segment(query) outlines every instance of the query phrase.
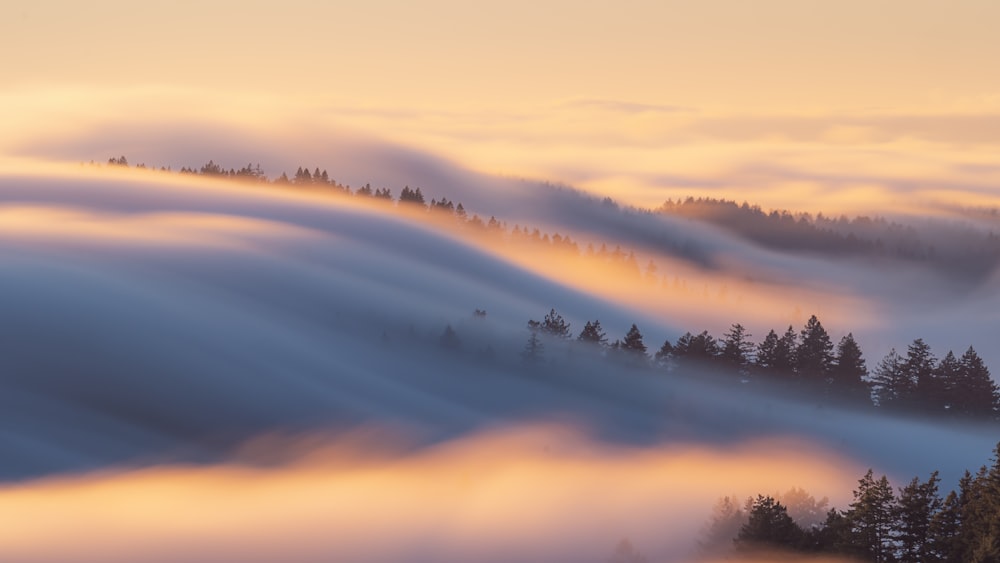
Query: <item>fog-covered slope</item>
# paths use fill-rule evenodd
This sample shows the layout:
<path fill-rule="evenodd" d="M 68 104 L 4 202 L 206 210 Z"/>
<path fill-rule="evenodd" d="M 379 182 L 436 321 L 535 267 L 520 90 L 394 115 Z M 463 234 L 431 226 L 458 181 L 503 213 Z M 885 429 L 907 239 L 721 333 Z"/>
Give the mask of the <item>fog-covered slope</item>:
<path fill-rule="evenodd" d="M 836 466 L 826 483 L 847 483 L 865 465 L 902 478 L 940 468 L 947 480 L 982 462 L 995 437 L 986 429 L 931 426 L 820 407 L 629 368 L 567 343 L 548 342 L 547 363 L 526 367 L 519 358 L 528 334 L 524 322 L 558 306 L 578 330 L 585 319 L 600 318 L 610 332 L 640 322 L 650 346 L 676 334 L 675 320 L 606 292 L 578 289 L 539 268 L 531 269 L 436 224 L 358 201 L 146 172 L 104 172 L 85 169 L 66 173 L 23 172 L 0 177 L 0 475 L 42 495 L 48 489 L 23 480 L 84 470 L 228 462 L 244 443 L 272 434 L 332 437 L 374 426 L 382 430 L 364 446 L 437 455 L 432 446 L 451 443 L 459 460 L 479 459 L 476 435 L 556 424 L 572 433 L 543 431 L 539 439 L 547 448 L 572 443 L 587 453 L 622 447 L 634 448 L 635 466 L 614 464 L 614 473 L 627 482 L 633 469 L 655 482 L 642 452 L 671 448 L 723 448 L 767 442 L 754 455 L 794 456 L 755 475 L 735 476 L 750 453 L 732 453 L 684 504 L 697 518 L 674 515 L 662 489 L 655 510 L 644 504 L 618 528 L 648 541 L 657 535 L 639 517 L 662 513 L 678 520 L 677 536 L 651 550 L 665 558 L 684 554 L 713 495 L 789 482 L 813 482 L 818 458 Z M 551 542 L 530 534 L 516 560 L 578 560 L 582 545 L 570 540 L 580 530 L 556 527 Z M 443 542 L 428 548 L 426 560 L 489 560 L 480 550 Z M 398 560 L 400 553 L 358 540 L 347 552 L 317 547 L 316 561 L 333 553 L 382 554 L 366 560 Z M 613 504 L 615 484 L 587 505 L 597 513 Z M 516 466 L 521 445 L 498 450 L 500 467 Z M 599 472 L 567 482 L 573 495 L 594 486 Z M 455 527 L 455 536 L 471 542 L 482 529 Z M 565 453 L 558 453 L 538 475 L 557 470 Z M 446 325 L 455 329 L 459 344 L 442 339 Z M 552 497 L 548 508 L 563 514 L 566 504 Z M 681 485 L 694 474 L 676 473 L 675 482 Z M 594 471 L 602 462 L 575 460 Z M 265 517 L 253 527 L 276 525 Z"/>

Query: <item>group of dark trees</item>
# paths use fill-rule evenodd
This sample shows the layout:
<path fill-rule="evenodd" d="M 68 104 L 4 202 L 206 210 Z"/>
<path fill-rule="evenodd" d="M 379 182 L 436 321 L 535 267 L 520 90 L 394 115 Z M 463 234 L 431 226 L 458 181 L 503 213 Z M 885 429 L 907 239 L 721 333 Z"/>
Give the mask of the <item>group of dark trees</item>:
<path fill-rule="evenodd" d="M 963 273 L 979 276 L 986 275 L 1000 264 L 1000 238 L 997 234 L 955 224 L 947 226 L 946 232 L 921 232 L 913 227 L 879 217 L 830 217 L 805 213 L 793 214 L 786 210 L 765 212 L 759 206 L 722 199 L 690 197 L 676 201 L 668 200 L 658 209 L 659 213 L 703 221 L 735 233 L 769 248 L 837 255 L 885 256 L 911 261 L 930 262 L 946 266 L 948 273 Z"/>
<path fill-rule="evenodd" d="M 823 522 L 803 525 L 795 521 L 786 505 L 772 496 L 759 495 L 747 501 L 742 511 L 727 500 L 719 505 L 706 531 L 705 548 L 712 548 L 718 539 L 737 530 L 734 542 L 736 551 L 776 550 L 844 555 L 858 560 L 882 563 L 1000 563 L 1000 445 L 998 443 L 991 466 L 983 466 L 974 474 L 967 471 L 960 481 L 958 490 L 940 496 L 938 472 L 933 472 L 925 482 L 915 478 L 895 492 L 885 476 L 876 479 L 871 469 L 862 477 L 853 493 L 853 501 L 846 510 L 829 509 Z"/>
<path fill-rule="evenodd" d="M 860 345 L 850 332 L 835 344 L 819 319 L 813 314 L 798 333 L 791 325 L 780 335 L 772 329 L 758 344 L 751 341 L 751 335 L 741 324 L 735 324 L 718 340 L 706 331 L 697 334 L 686 333 L 673 342 L 666 340 L 650 358 L 639 327 L 633 324 L 623 338 L 610 343 L 598 320 L 588 321 L 575 339 L 580 343 L 593 346 L 607 355 L 681 374 L 716 373 L 745 384 L 779 382 L 785 387 L 857 405 L 872 405 L 886 411 L 923 413 L 940 416 L 988 419 L 1000 415 L 1000 392 L 981 356 L 970 346 L 959 358 L 950 350 L 940 361 L 935 358 L 929 346 L 921 339 L 914 340 L 903 357 L 892 349 L 870 374 Z M 529 320 L 530 338 L 522 356 L 528 361 L 539 362 L 545 348 L 539 334 L 551 339 L 571 339 L 570 324 L 553 308 L 541 321 Z"/>

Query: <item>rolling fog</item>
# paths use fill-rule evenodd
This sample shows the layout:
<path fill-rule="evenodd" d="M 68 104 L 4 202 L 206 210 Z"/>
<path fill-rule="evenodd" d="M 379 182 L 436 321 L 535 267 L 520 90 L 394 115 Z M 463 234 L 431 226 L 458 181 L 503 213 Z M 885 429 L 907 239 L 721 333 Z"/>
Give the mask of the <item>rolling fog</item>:
<path fill-rule="evenodd" d="M 956 297 L 932 272 L 905 272 L 906 279 L 940 285 L 941 304 L 919 303 L 895 288 L 903 274 L 765 251 L 708 228 L 692 227 L 702 242 L 696 253 L 655 255 L 706 279 L 739 281 L 749 268 L 768 282 L 748 285 L 746 301 L 798 286 L 801 301 L 762 319 L 726 318 L 727 312 L 756 310 L 708 298 L 695 310 L 639 301 L 614 279 L 586 284 L 429 222 L 349 200 L 148 172 L 53 167 L 52 171 L 18 170 L 0 176 L 0 475 L 0 527 L 17 533 L 0 544 L 0 554 L 23 561 L 60 561 L 68 552 L 48 539 L 60 535 L 74 541 L 73 560 L 320 560 L 415 561 L 604 560 L 620 537 L 628 537 L 654 561 L 685 561 L 716 496 L 775 492 L 796 484 L 842 508 L 865 467 L 889 474 L 897 483 L 941 469 L 945 489 L 954 487 L 961 471 L 984 464 L 996 440 L 995 429 L 940 426 L 840 411 L 614 365 L 568 343 L 548 342 L 543 366 L 525 367 L 518 357 L 528 336 L 525 323 L 555 307 L 578 329 L 598 317 L 613 340 L 636 321 L 652 349 L 684 332 L 743 322 L 759 337 L 798 307 L 807 318 L 812 304 L 842 303 L 829 327 L 834 338 L 853 330 L 873 367 L 886 347 L 922 337 L 938 352 L 974 344 L 991 365 L 1000 366 L 989 339 L 996 329 L 994 283 Z M 646 218 L 629 223 L 613 208 L 592 207 L 594 228 L 573 224 L 574 232 L 629 244 L 652 254 L 650 237 L 668 237 L 683 227 Z M 549 226 L 568 227 L 561 205 L 531 205 L 534 192 L 504 194 L 485 187 L 486 198 L 511 199 Z M 440 337 L 450 324 L 461 344 L 443 348 Z M 432 193 L 461 201 L 465 193 Z M 706 317 L 719 326 L 693 324 Z"/>

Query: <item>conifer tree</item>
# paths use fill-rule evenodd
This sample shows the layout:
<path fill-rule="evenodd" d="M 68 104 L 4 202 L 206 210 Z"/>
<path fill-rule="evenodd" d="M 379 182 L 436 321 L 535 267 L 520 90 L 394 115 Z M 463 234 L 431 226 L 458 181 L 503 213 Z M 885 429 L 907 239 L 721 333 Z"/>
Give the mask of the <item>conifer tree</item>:
<path fill-rule="evenodd" d="M 825 383 L 830 374 L 834 359 L 833 352 L 833 344 L 828 334 L 817 317 L 812 315 L 800 333 L 801 341 L 795 351 L 795 364 L 799 377 L 806 381 Z"/>
<path fill-rule="evenodd" d="M 755 347 L 749 339 L 751 336 L 741 324 L 737 323 L 732 325 L 725 335 L 723 339 L 719 356 L 723 363 L 741 375 L 746 375 L 748 368 L 753 360 L 753 355 Z"/>
<path fill-rule="evenodd" d="M 935 470 L 926 482 L 920 482 L 915 476 L 907 486 L 900 488 L 895 509 L 895 517 L 897 524 L 898 560 L 902 563 L 921 563 L 932 560 L 933 552 L 933 543 L 930 532 L 932 520 L 943 505 L 938 493 L 938 474 Z"/>
<path fill-rule="evenodd" d="M 922 339 L 917 338 L 908 346 L 907 355 L 902 365 L 906 389 L 901 399 L 904 406 L 917 409 L 938 411 L 944 406 L 937 403 L 942 400 L 939 387 L 935 378 L 936 361 L 929 346 Z"/>
<path fill-rule="evenodd" d="M 748 521 L 742 526 L 736 539 L 737 546 L 742 549 L 781 548 L 797 548 L 801 546 L 804 534 L 801 528 L 788 516 L 786 507 L 772 497 L 759 495 L 750 506 Z"/>
<path fill-rule="evenodd" d="M 592 322 L 588 321 L 578 337 L 578 341 L 593 344 L 603 345 L 607 343 L 607 338 L 600 324 L 599 319 Z"/>
<path fill-rule="evenodd" d="M 989 418 L 996 416 L 1000 395 L 997 384 L 992 380 L 989 370 L 981 358 L 971 346 L 963 355 L 960 360 L 961 369 L 959 383 L 954 395 L 955 403 L 958 412 L 967 416 Z"/>
<path fill-rule="evenodd" d="M 643 341 L 643 337 L 636 324 L 632 324 L 631 327 L 627 333 L 621 346 L 622 349 L 635 355 L 645 356 L 647 349 Z"/>
<path fill-rule="evenodd" d="M 899 406 L 909 389 L 909 382 L 905 377 L 902 367 L 903 361 L 894 347 L 879 363 L 873 374 L 873 392 L 879 407 L 884 408 L 895 408 Z"/>
<path fill-rule="evenodd" d="M 838 344 L 834 361 L 830 374 L 830 380 L 831 387 L 835 393 L 856 402 L 870 403 L 870 391 L 865 379 L 868 374 L 867 366 L 860 347 L 855 340 L 852 333 L 848 333 Z"/>
<path fill-rule="evenodd" d="M 962 384 L 961 382 L 963 369 L 961 363 L 950 349 L 945 356 L 940 360 L 935 368 L 935 378 L 939 385 L 941 397 L 940 402 L 942 410 L 947 412 L 951 415 L 959 414 L 960 408 L 956 402 L 958 394 Z"/>
<path fill-rule="evenodd" d="M 895 500 L 892 489 L 885 475 L 876 480 L 873 476 L 873 472 L 870 468 L 865 476 L 859 480 L 859 486 L 854 492 L 854 500 L 845 515 L 851 524 L 851 543 L 857 551 L 870 561 L 881 563 L 892 561 L 894 549 L 894 541 L 892 532 L 895 526 L 894 507 Z"/>
<path fill-rule="evenodd" d="M 525 363 L 534 364 L 539 363 L 542 361 L 544 354 L 544 346 L 536 331 L 531 331 L 528 342 L 526 344 L 524 349 L 521 354 L 522 359 Z"/>

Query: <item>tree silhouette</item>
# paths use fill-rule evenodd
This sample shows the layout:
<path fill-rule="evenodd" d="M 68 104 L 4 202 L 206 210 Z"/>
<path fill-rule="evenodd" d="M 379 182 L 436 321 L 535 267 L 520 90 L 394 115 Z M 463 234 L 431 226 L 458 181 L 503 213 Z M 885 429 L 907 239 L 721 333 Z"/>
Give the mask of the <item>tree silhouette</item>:
<path fill-rule="evenodd" d="M 544 354 L 544 346 L 536 331 L 531 331 L 529 338 L 524 348 L 521 353 L 522 360 L 526 363 L 533 364 L 539 363 L 542 361 Z"/>
<path fill-rule="evenodd" d="M 979 417 L 995 417 L 1000 401 L 1000 395 L 997 384 L 992 380 L 989 370 L 979 355 L 970 347 L 963 355 L 960 360 L 961 369 L 957 387 L 953 393 L 954 407 L 958 413 L 968 416 Z"/>
<path fill-rule="evenodd" d="M 592 321 L 594 322 L 587 321 L 583 329 L 578 337 L 578 341 L 593 344 L 603 345 L 607 343 L 607 337 L 600 324 L 599 320 Z"/>
<path fill-rule="evenodd" d="M 930 537 L 930 529 L 933 516 L 941 509 L 942 502 L 938 494 L 938 474 L 934 471 L 926 482 L 920 482 L 915 476 L 907 486 L 900 488 L 895 510 L 895 519 L 897 523 L 898 561 L 902 563 L 922 563 L 933 559 L 933 543 Z"/>
<path fill-rule="evenodd" d="M 860 347 L 855 340 L 852 333 L 848 333 L 837 345 L 836 355 L 830 373 L 830 385 L 834 392 L 854 402 L 861 402 L 868 403 L 870 399 L 870 390 L 866 381 L 868 373 L 867 366 Z"/>
<path fill-rule="evenodd" d="M 643 337 L 636 324 L 632 324 L 623 341 L 621 347 L 621 349 L 634 355 L 646 357 L 645 356 L 647 349 L 643 341 Z"/>
<path fill-rule="evenodd" d="M 570 338 L 570 326 L 556 310 L 552 308 L 549 313 L 545 315 L 543 321 L 528 320 L 528 328 L 534 332 L 538 331 L 551 336 L 559 338 Z"/>
<path fill-rule="evenodd" d="M 795 364 L 800 377 L 808 381 L 825 383 L 830 373 L 833 363 L 833 344 L 828 334 L 816 316 L 812 315 L 800 333 L 801 341 L 795 351 Z"/>
<path fill-rule="evenodd" d="M 845 515 L 851 524 L 852 543 L 859 553 L 871 561 L 878 563 L 891 561 L 894 548 L 893 534 L 895 512 L 894 511 L 895 497 L 887 479 L 884 475 L 879 479 L 873 478 L 873 473 L 871 468 L 860 481 L 858 487 L 854 492 L 854 501 Z"/>
<path fill-rule="evenodd" d="M 726 366 L 734 370 L 741 375 L 745 375 L 753 359 L 753 354 L 756 348 L 753 343 L 749 340 L 751 336 L 741 324 L 737 323 L 732 325 L 724 336 L 719 357 Z"/>
<path fill-rule="evenodd" d="M 873 374 L 873 391 L 879 407 L 888 408 L 897 408 L 907 395 L 910 388 L 910 382 L 906 377 L 902 366 L 903 360 L 893 347 L 886 356 L 880 361 Z"/>
<path fill-rule="evenodd" d="M 786 507 L 772 497 L 759 495 L 750 506 L 748 521 L 741 528 L 736 538 L 736 544 L 741 549 L 784 548 L 796 548 L 801 546 L 804 536 L 802 529 L 788 516 Z"/>

